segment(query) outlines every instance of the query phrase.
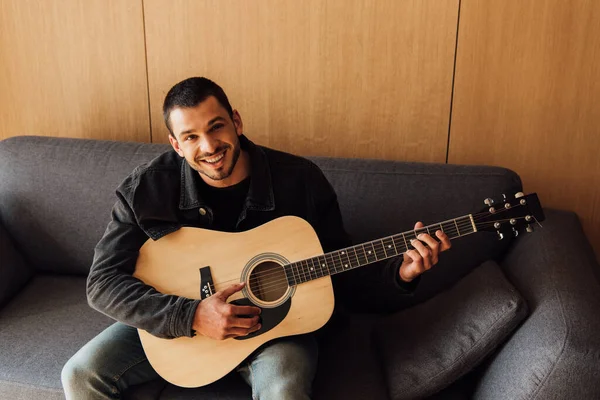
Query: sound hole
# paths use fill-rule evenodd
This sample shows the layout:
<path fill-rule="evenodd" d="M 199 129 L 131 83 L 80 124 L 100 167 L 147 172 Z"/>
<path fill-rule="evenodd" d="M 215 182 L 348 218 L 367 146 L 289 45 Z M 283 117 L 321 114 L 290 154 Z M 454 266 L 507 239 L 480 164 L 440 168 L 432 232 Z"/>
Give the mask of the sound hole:
<path fill-rule="evenodd" d="M 274 302 L 284 296 L 288 288 L 287 280 L 283 266 L 271 261 L 266 261 L 256 266 L 251 273 L 249 279 L 249 286 L 250 290 L 254 296 L 262 301 L 269 302 Z"/>

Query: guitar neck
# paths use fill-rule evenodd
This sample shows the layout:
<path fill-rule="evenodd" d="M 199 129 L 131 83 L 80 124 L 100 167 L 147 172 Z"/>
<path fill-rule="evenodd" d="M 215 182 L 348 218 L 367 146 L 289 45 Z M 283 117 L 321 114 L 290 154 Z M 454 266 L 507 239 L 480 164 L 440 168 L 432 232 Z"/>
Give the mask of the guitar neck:
<path fill-rule="evenodd" d="M 289 286 L 296 285 L 326 276 L 332 275 L 357 268 L 400 255 L 411 249 L 410 242 L 423 232 L 432 235 L 438 230 L 442 230 L 451 240 L 477 231 L 472 215 L 468 214 L 464 216 L 393 235 L 331 252 L 315 257 L 302 260 L 289 264 L 284 267 Z"/>

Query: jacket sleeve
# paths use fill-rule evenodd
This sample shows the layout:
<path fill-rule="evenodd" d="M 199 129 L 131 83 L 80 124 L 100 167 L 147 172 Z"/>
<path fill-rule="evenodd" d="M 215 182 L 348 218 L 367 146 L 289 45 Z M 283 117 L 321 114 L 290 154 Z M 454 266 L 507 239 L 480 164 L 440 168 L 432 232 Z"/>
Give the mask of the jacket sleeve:
<path fill-rule="evenodd" d="M 172 338 L 193 335 L 192 324 L 195 312 L 199 301 L 171 295 L 162 294 L 133 276 L 139 250 L 148 237 L 137 223 L 133 212 L 123 193 L 122 186 L 117 191 L 117 201 L 112 210 L 112 217 L 104 234 L 96 247 L 93 262 L 87 281 L 87 298 L 91 307 L 116 320 L 131 326 L 145 330 L 159 338 Z"/>
<path fill-rule="evenodd" d="M 348 310 L 359 312 L 390 312 L 395 310 L 402 297 L 413 292 L 419 282 L 418 278 L 409 283 L 400 280 L 399 271 L 402 261 L 402 257 L 395 257 L 331 276 L 334 284 L 336 300 L 340 300 Z M 345 248 L 353 245 L 344 227 L 336 193 L 331 185 L 318 167 L 314 166 L 311 195 L 314 214 L 313 225 L 325 253 Z"/>

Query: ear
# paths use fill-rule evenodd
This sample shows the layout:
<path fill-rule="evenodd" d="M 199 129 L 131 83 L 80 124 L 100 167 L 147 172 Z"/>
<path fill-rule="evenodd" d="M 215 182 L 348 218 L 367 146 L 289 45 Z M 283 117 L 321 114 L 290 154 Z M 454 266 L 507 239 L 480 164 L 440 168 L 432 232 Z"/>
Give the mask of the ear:
<path fill-rule="evenodd" d="M 184 157 L 184 154 L 180 147 L 178 142 L 177 139 L 174 138 L 173 135 L 169 134 L 168 136 L 169 140 L 170 143 L 173 148 L 178 154 L 180 157 Z"/>
<path fill-rule="evenodd" d="M 238 111 L 233 109 L 232 118 L 236 131 L 237 135 L 240 136 L 243 134 L 243 123 L 240 115 Z"/>

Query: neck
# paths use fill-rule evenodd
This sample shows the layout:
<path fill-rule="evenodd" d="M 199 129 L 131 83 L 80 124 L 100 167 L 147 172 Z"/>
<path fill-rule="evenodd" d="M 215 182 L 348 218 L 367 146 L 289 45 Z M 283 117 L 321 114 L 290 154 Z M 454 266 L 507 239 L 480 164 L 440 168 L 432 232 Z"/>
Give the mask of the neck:
<path fill-rule="evenodd" d="M 397 256 L 411 249 L 410 242 L 422 233 L 433 234 L 438 230 L 443 231 L 451 239 L 467 235 L 478 231 L 470 214 L 464 216 L 386 237 L 339 250 L 289 264 L 285 266 L 286 277 L 290 286 L 353 269 Z"/>

